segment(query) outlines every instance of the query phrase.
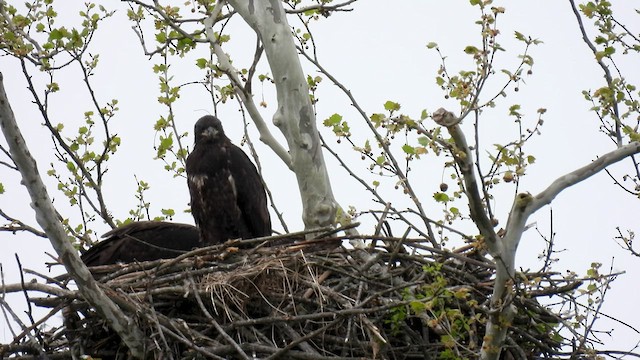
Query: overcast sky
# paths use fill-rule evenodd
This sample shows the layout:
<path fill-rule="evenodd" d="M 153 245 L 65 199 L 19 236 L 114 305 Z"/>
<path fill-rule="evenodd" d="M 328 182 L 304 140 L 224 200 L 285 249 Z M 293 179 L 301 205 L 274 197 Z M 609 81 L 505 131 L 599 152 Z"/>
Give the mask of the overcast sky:
<path fill-rule="evenodd" d="M 356 3 L 353 12 L 340 13 L 312 24 L 320 60 L 355 96 L 367 113 L 384 112 L 383 104 L 387 99 L 401 103 L 403 112 L 417 119 L 424 108 L 432 112 L 441 106 L 458 113 L 455 102 L 446 100 L 434 80 L 441 62 L 436 52 L 426 48 L 427 42 L 437 42 L 452 72 L 473 66 L 463 47 L 479 43 L 478 26 L 474 24 L 480 13 L 465 1 L 404 0 L 395 2 L 368 0 Z M 527 126 L 535 124 L 537 108 L 548 108 L 541 135 L 530 142 L 525 150 L 538 158 L 520 184 L 520 190 L 538 194 L 556 178 L 587 163 L 615 147 L 598 130 L 599 123 L 580 91 L 603 86 L 602 73 L 580 37 L 577 24 L 568 2 L 524 2 L 497 2 L 497 6 L 506 6 L 507 13 L 498 18 L 502 35 L 498 40 L 507 51 L 498 58 L 496 67 L 513 68 L 523 47 L 512 37 L 515 30 L 545 42 L 529 51 L 536 61 L 532 73 L 518 91 L 501 100 L 497 108 L 484 113 L 482 134 L 486 147 L 513 139 L 517 130 L 506 109 L 513 104 L 521 104 Z M 120 111 L 111 128 L 123 138 L 122 147 L 112 161 L 105 185 L 108 205 L 116 218 L 123 219 L 135 204 L 135 176 L 152 185 L 146 199 L 152 203 L 152 215 L 158 215 L 161 208 L 174 208 L 178 213 L 173 221 L 193 223 L 191 216 L 181 211 L 187 208 L 188 192 L 184 178 L 173 178 L 163 170 L 163 163 L 153 159 L 154 132 L 152 126 L 165 109 L 157 103 L 158 81 L 151 68 L 159 59 L 147 60 L 119 2 L 103 2 L 120 10 L 100 28 L 89 51 L 100 54 L 101 64 L 92 79 L 100 102 L 118 98 Z M 552 204 L 556 247 L 563 250 L 556 271 L 572 270 L 584 276 L 592 261 L 603 263 L 603 272 L 613 265 L 614 270 L 627 272 L 612 283 L 602 311 L 640 329 L 640 315 L 632 306 L 640 275 L 640 261 L 623 252 L 614 240 L 617 226 L 638 232 L 639 201 L 622 192 L 604 172 L 562 193 Z M 51 141 L 32 102 L 16 60 L 0 56 L 0 67 L 12 107 L 42 173 L 46 173 L 52 160 Z M 262 144 L 257 143 L 265 179 L 291 230 L 301 229 L 301 208 L 294 175 Z M 3 250 L 0 255 L 6 283 L 19 281 L 14 254 L 18 254 L 24 267 L 44 272 L 45 252 L 54 253 L 47 241 L 22 234 L 0 233 Z M 53 123 L 63 122 L 71 137 L 90 107 L 76 68 L 62 70 L 57 80 L 63 89 L 52 98 Z M 429 215 L 441 216 L 442 208 L 430 199 L 444 176 L 438 160 L 424 159 L 412 165 L 414 183 Z M 0 178 L 8 192 L 0 196 L 0 209 L 35 226 L 27 195 L 15 173 L 0 166 Z M 180 131 L 191 131 L 194 121 L 213 110 L 205 92 L 199 86 L 186 86 L 174 110 Z M 363 126 L 349 102 L 325 78 L 318 92 L 317 123 L 338 112 L 357 130 Z M 335 196 L 342 206 L 354 205 L 360 210 L 369 209 L 369 198 L 326 152 Z M 239 68 L 250 65 L 256 37 L 238 18 L 229 25 L 232 39 L 226 48 Z M 631 350 L 640 340 L 640 335 L 615 322 L 603 320 L 599 329 L 616 331 L 601 336 L 602 349 Z M 545 244 L 534 229 L 524 235 L 518 255 L 519 267 L 535 269 L 540 266 L 537 257 Z M 218 111 L 231 140 L 238 144 L 242 137 L 241 118 L 233 101 Z M 204 48 L 173 65 L 176 84 L 199 79 L 200 72 L 193 66 L 195 58 L 207 56 Z M 345 142 L 338 144 L 324 128 L 322 132 L 334 149 L 344 155 L 366 177 L 366 166 Z M 551 232 L 550 207 L 545 207 L 529 219 L 547 237 Z M 514 191 L 506 188 L 494 204 L 500 221 L 504 225 Z M 270 119 L 276 106 L 271 89 L 254 84 L 256 99 L 264 95 L 268 106 L 261 111 L 265 119 Z M 77 4 L 58 3 L 59 25 L 75 18 Z M 640 80 L 637 61 L 622 62 L 625 74 L 631 82 Z M 55 181 L 47 179 L 55 204 L 67 212 L 67 200 L 54 191 Z M 617 175 L 632 171 L 627 160 L 612 168 Z M 400 193 L 386 188 L 389 198 L 401 204 L 406 200 Z M 363 218 L 362 234 L 370 232 L 371 219 Z M 0 335 L 4 340 L 12 338 L 6 326 L 0 326 Z M 629 25 L 637 25 L 637 16 L 621 17 Z M 98 222 L 94 225 L 98 234 L 108 230 L 108 226 Z M 313 66 L 304 64 L 307 74 L 316 75 Z M 621 14 L 632 14 L 632 7 L 619 9 Z M 369 135 L 363 131 L 353 137 L 362 140 Z M 41 86 L 46 78 L 37 76 L 33 79 Z M 252 138 L 257 141 L 257 133 L 250 127 Z M 271 130 L 282 139 L 275 126 Z M 472 131 L 470 122 L 464 128 Z"/>

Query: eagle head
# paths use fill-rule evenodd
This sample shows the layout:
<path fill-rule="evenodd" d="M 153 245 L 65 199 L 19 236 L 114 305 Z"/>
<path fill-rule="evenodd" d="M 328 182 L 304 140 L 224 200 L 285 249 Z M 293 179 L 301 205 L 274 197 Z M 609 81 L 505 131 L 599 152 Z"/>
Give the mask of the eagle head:
<path fill-rule="evenodd" d="M 194 128 L 195 138 L 195 143 L 204 142 L 210 142 L 215 141 L 224 137 L 224 131 L 222 127 L 221 121 L 216 117 L 211 115 L 207 115 L 200 118 L 196 123 Z"/>

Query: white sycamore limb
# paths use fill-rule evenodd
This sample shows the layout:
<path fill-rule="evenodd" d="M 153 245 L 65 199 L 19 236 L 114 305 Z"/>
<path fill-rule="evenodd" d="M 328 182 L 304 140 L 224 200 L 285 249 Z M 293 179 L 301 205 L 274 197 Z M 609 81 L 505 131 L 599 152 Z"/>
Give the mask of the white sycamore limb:
<path fill-rule="evenodd" d="M 264 0 L 244 1 L 231 0 L 227 1 L 256 32 L 262 41 L 276 87 L 278 108 L 273 117 L 273 123 L 279 128 L 286 138 L 291 159 L 291 167 L 296 175 L 303 203 L 303 220 L 307 229 L 334 224 L 337 206 L 332 191 L 321 148 L 321 144 L 316 126 L 316 120 L 309 94 L 308 85 L 301 66 L 284 9 L 281 2 Z"/>
<path fill-rule="evenodd" d="M 462 173 L 465 192 L 469 201 L 470 213 L 489 251 L 496 263 L 496 279 L 488 310 L 489 314 L 480 357 L 481 360 L 498 360 L 508 330 L 516 311 L 511 304 L 514 290 L 512 281 L 515 277 L 515 256 L 523 233 L 527 228 L 526 222 L 531 215 L 544 206 L 549 204 L 560 192 L 598 173 L 607 167 L 634 154 L 640 153 L 640 142 L 633 142 L 603 155 L 591 163 L 560 177 L 551 183 L 545 190 L 534 196 L 528 193 L 521 193 L 516 196 L 508 219 L 504 235 L 500 238 L 494 230 L 490 220 L 485 212 L 473 163 L 474 159 L 459 124 L 460 120 L 450 112 L 442 108 L 433 113 L 433 119 L 437 124 L 446 127 L 455 143 L 452 153 Z"/>

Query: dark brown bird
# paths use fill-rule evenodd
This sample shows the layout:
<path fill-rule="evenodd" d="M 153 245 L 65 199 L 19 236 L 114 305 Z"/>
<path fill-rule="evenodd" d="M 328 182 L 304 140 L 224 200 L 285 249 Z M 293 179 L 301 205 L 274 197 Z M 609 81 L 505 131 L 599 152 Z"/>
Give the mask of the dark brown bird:
<path fill-rule="evenodd" d="M 92 266 L 105 265 L 119 263 L 128 263 L 136 261 L 147 261 L 174 258 L 199 246 L 199 234 L 197 228 L 193 225 L 155 221 L 142 221 L 132 223 L 113 229 L 102 236 L 104 240 L 91 247 L 81 257 L 86 266 Z"/>
<path fill-rule="evenodd" d="M 201 241 L 203 246 L 213 245 L 231 239 L 241 238 L 245 239 L 271 235 L 271 224 L 266 195 L 262 180 L 256 168 L 246 154 L 229 140 L 225 134 L 220 120 L 214 116 L 208 115 L 199 119 L 194 126 L 195 145 L 186 162 L 186 169 L 191 201 L 191 208 L 196 224 L 200 230 Z"/>

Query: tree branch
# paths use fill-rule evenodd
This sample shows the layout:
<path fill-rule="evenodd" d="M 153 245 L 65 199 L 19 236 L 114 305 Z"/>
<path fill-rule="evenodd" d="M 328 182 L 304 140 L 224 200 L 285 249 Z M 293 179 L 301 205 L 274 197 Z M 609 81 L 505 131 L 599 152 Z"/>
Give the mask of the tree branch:
<path fill-rule="evenodd" d="M 57 143 L 64 151 L 58 150 L 63 154 L 69 156 L 86 181 L 88 186 L 96 192 L 98 203 L 97 207 L 87 194 L 85 198 L 95 212 L 108 224 L 115 229 L 115 224 L 108 211 L 101 192 L 101 188 L 94 178 L 90 171 L 85 164 L 72 149 L 62 136 L 60 132 L 51 122 L 48 113 L 48 96 L 46 95 L 43 103 L 37 93 L 29 72 L 27 68 L 24 60 L 20 59 L 22 70 L 28 85 L 27 87 L 33 97 L 34 101 L 43 117 L 44 124 L 50 132 L 55 140 L 54 144 Z M 81 181 L 78 186 L 82 188 L 85 187 Z"/>
<path fill-rule="evenodd" d="M 281 2 L 277 1 L 259 0 L 250 2 L 234 0 L 229 0 L 229 3 L 257 33 L 263 43 L 268 62 L 272 71 L 277 93 L 278 108 L 273 118 L 273 123 L 278 126 L 288 142 L 293 168 L 297 178 L 303 205 L 303 218 L 306 228 L 311 228 L 328 225 L 334 223 L 337 206 L 332 191 L 322 152 L 312 105 L 309 96 L 309 89 L 295 47 L 288 22 Z"/>
<path fill-rule="evenodd" d="M 489 248 L 489 250 L 494 257 L 501 253 L 500 244 L 496 241 L 497 237 L 492 224 L 485 210 L 483 201 L 479 191 L 478 179 L 474 171 L 473 160 L 473 155 L 470 150 L 463 132 L 459 125 L 461 118 L 455 117 L 453 113 L 441 108 L 433 112 L 433 120 L 439 125 L 446 127 L 455 143 L 455 147 L 451 152 L 462 174 L 462 179 L 464 186 L 464 190 L 469 202 L 470 215 Z"/>
<path fill-rule="evenodd" d="M 130 349 L 132 356 L 139 358 L 144 358 L 145 352 L 145 339 L 143 334 L 135 324 L 132 319 L 125 315 L 100 288 L 80 259 L 77 252 L 69 241 L 62 225 L 58 219 L 56 213 L 45 186 L 40 177 L 35 160 L 31 155 L 20 131 L 7 97 L 3 83 L 3 77 L 0 72 L 0 124 L 12 156 L 20 171 L 23 181 L 30 195 L 36 216 L 36 220 L 45 232 L 69 273 L 73 275 L 82 294 L 93 307 L 102 315 Z"/>
<path fill-rule="evenodd" d="M 426 236 L 434 247 L 440 247 L 437 241 L 431 225 L 431 220 L 427 215 L 418 197 L 415 193 L 408 179 L 402 171 L 397 160 L 391 151 L 387 142 L 376 129 L 365 112 L 356 100 L 352 93 L 317 61 L 318 60 L 312 57 L 300 47 L 298 49 L 303 56 L 316 67 L 319 71 L 330 79 L 349 99 L 352 105 L 357 111 L 365 122 L 376 139 L 378 143 L 383 150 L 385 155 L 391 163 L 393 170 L 388 170 L 398 177 L 403 187 L 408 193 L 411 200 L 415 205 L 418 210 L 419 216 L 423 221 L 427 230 L 428 236 Z M 381 201 L 381 204 L 385 204 L 387 201 Z M 422 230 L 417 232 L 422 234 Z M 418 230 L 412 224 L 411 226 Z"/>
<path fill-rule="evenodd" d="M 11 232 L 15 234 L 18 231 L 26 231 L 40 237 L 46 238 L 46 234 L 43 232 L 31 226 L 16 218 L 10 216 L 0 208 L 0 216 L 10 222 L 4 225 L 0 226 L 0 231 L 7 231 Z"/>
<path fill-rule="evenodd" d="M 473 158 L 459 124 L 462 119 L 455 117 L 452 113 L 441 108 L 434 112 L 433 118 L 436 123 L 447 128 L 456 146 L 452 153 L 461 172 L 465 192 L 468 198 L 471 217 L 478 228 L 488 248 L 496 263 L 496 277 L 488 315 L 488 319 L 480 359 L 485 360 L 498 360 L 505 341 L 507 331 L 515 314 L 515 308 L 511 303 L 513 296 L 513 280 L 515 273 L 515 255 L 529 216 L 552 201 L 560 192 L 597 173 L 609 166 L 640 151 L 640 142 L 635 142 L 603 155 L 593 162 L 555 180 L 550 186 L 535 197 L 528 193 L 517 194 L 508 218 L 505 235 L 501 239 L 497 236 L 485 211 L 478 189 L 478 184 L 473 168 Z"/>
<path fill-rule="evenodd" d="M 277 140 L 273 137 L 252 98 L 250 93 L 245 92 L 241 80 L 237 77 L 238 72 L 232 65 L 228 55 L 223 50 L 217 42 L 212 28 L 222 2 L 219 1 L 210 16 L 204 21 L 206 37 L 209 41 L 213 51 L 218 59 L 218 66 L 227 76 L 233 85 L 237 95 L 239 96 L 257 128 L 260 134 L 260 140 L 267 145 L 279 156 L 286 166 L 292 169 L 291 157 L 287 150 L 280 145 Z"/>
<path fill-rule="evenodd" d="M 543 191 L 534 197 L 527 209 L 530 215 L 549 203 L 562 191 L 594 175 L 603 170 L 607 167 L 632 155 L 640 153 L 640 142 L 632 142 L 627 145 L 618 148 L 601 156 L 589 164 L 558 178 L 553 182 Z"/>
<path fill-rule="evenodd" d="M 494 290 L 492 296 L 490 314 L 485 339 L 482 350 L 481 359 L 485 360 L 498 358 L 500 354 L 500 348 L 503 343 L 511 320 L 515 314 L 510 302 L 513 291 L 512 280 L 515 273 L 515 255 L 523 233 L 526 229 L 526 222 L 529 216 L 544 206 L 550 204 L 553 199 L 562 191 L 594 175 L 615 163 L 640 152 L 640 142 L 633 142 L 603 155 L 591 163 L 560 177 L 554 181 L 544 190 L 534 197 L 527 193 L 521 193 L 516 196 L 506 227 L 506 231 L 502 241 L 501 251 L 496 261 L 497 269 Z"/>
<path fill-rule="evenodd" d="M 579 12 L 575 4 L 574 0 L 569 0 L 570 5 L 578 23 L 579 29 L 583 40 L 592 52 L 597 63 L 603 71 L 607 85 L 610 89 L 614 89 L 612 76 L 608 67 L 597 55 L 598 52 L 594 44 L 592 43 L 587 34 Z M 615 125 L 615 130 L 616 144 L 619 148 L 623 144 L 622 140 L 621 123 L 619 113 L 618 102 L 612 103 L 613 109 Z"/>

